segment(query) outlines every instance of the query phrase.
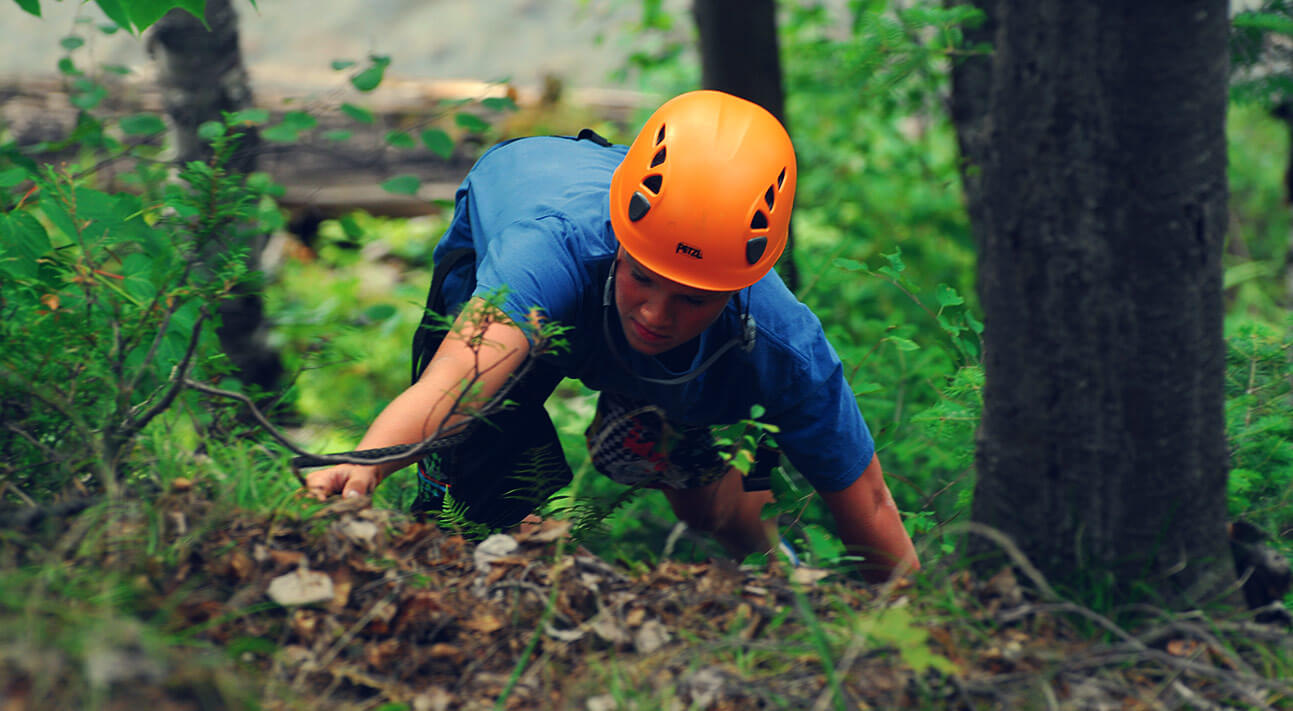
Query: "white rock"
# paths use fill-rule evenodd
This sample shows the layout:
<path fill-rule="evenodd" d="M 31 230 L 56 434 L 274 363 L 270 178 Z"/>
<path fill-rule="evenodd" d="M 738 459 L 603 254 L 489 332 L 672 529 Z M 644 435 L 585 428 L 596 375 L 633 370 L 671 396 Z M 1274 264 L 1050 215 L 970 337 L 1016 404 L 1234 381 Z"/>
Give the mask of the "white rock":
<path fill-rule="evenodd" d="M 284 606 L 297 606 L 329 601 L 334 597 L 333 583 L 330 577 L 324 573 L 303 568 L 276 578 L 268 586 L 267 595 L 275 602 Z"/>
<path fill-rule="evenodd" d="M 519 545 L 515 539 L 506 534 L 493 534 L 480 543 L 474 551 L 474 559 L 477 569 L 482 572 L 487 571 L 492 562 L 508 556 L 517 550 Z"/>

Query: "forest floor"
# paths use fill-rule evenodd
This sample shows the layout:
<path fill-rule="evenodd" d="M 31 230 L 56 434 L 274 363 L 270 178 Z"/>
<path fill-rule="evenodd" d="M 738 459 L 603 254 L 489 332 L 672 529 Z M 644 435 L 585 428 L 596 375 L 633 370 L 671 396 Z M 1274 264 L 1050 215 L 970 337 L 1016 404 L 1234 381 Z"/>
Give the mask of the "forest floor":
<path fill-rule="evenodd" d="M 1026 590 L 1008 570 L 986 580 L 935 566 L 912 581 L 869 587 L 821 569 L 666 561 L 629 568 L 608 563 L 569 541 L 566 524 L 551 520 L 524 535 L 493 537 L 480 545 L 395 512 L 339 503 L 304 513 L 249 514 L 214 504 L 201 487 L 182 481 L 154 501 L 94 507 L 65 517 L 10 523 L 0 541 L 0 711 L 57 708 L 184 710 L 221 708 L 414 710 L 479 709 L 841 709 L 845 708 L 1058 709 L 1293 709 L 1293 685 L 1287 678 L 1293 646 L 1287 629 L 1255 624 L 1233 610 L 1230 616 L 1141 611 L 1134 625 L 1057 598 L 1044 599 Z"/>

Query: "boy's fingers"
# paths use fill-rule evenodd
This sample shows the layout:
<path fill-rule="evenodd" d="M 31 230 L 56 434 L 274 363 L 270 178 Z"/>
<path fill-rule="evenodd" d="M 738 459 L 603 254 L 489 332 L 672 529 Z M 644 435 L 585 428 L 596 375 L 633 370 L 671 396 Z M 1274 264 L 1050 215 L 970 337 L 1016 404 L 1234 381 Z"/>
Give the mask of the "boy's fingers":
<path fill-rule="evenodd" d="M 371 477 L 360 474 L 353 474 L 346 479 L 341 494 L 343 498 L 359 496 L 365 496 L 371 493 L 373 486 L 373 482 Z"/>
<path fill-rule="evenodd" d="M 345 483 L 345 475 L 334 468 L 313 472 L 306 476 L 306 482 L 310 495 L 321 501 L 327 499 L 330 495 L 339 491 Z"/>

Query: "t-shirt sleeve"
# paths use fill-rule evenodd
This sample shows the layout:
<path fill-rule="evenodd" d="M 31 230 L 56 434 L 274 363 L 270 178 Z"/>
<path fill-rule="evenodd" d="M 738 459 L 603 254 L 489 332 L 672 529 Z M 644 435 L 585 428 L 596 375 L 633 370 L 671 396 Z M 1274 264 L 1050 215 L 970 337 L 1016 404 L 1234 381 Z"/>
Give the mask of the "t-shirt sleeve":
<path fill-rule="evenodd" d="M 837 359 L 834 368 L 813 377 L 813 368 L 801 369 L 798 383 L 782 392 L 795 393 L 782 401 L 789 405 L 777 413 L 769 413 L 769 421 L 780 429 L 774 438 L 794 466 L 816 490 L 829 492 L 842 490 L 859 478 L 875 453 L 875 444 Z"/>
<path fill-rule="evenodd" d="M 525 324 L 532 309 L 539 309 L 546 319 L 569 324 L 574 322 L 583 285 L 582 272 L 574 262 L 569 249 L 569 225 L 559 217 L 549 216 L 511 223 L 489 239 L 487 249 L 477 265 L 477 283 L 473 296 L 486 298 L 502 293 L 501 305 L 505 314 L 519 324 Z"/>

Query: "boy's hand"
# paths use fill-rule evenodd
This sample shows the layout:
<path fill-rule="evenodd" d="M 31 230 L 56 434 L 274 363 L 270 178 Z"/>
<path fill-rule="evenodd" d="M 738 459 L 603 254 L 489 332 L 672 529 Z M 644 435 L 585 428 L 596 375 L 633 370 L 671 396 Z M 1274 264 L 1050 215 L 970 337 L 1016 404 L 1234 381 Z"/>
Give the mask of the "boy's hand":
<path fill-rule="evenodd" d="M 377 468 L 371 466 L 347 463 L 314 471 L 306 475 L 305 480 L 310 495 L 321 501 L 335 494 L 340 494 L 343 498 L 364 495 L 371 495 L 378 482 Z"/>

